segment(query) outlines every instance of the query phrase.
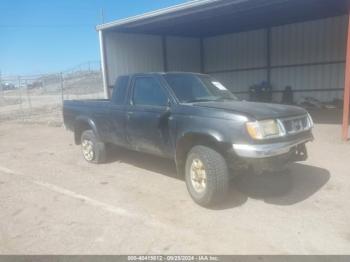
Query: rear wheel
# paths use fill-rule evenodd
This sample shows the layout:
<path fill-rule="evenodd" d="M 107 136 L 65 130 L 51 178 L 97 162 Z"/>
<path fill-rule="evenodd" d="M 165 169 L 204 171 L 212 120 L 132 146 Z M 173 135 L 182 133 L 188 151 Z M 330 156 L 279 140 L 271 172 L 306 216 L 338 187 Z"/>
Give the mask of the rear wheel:
<path fill-rule="evenodd" d="M 93 131 L 91 130 L 87 130 L 82 133 L 81 138 L 81 148 L 83 156 L 85 160 L 91 163 L 95 163 L 97 164 L 105 162 L 106 158 L 106 147 L 104 143 L 98 140 Z"/>
<path fill-rule="evenodd" d="M 225 159 L 220 153 L 209 147 L 199 145 L 192 148 L 188 154 L 185 168 L 186 184 L 189 192 L 193 200 L 197 203 L 203 206 L 209 206 L 223 200 L 227 193 L 229 185 L 229 174 L 227 165 Z"/>

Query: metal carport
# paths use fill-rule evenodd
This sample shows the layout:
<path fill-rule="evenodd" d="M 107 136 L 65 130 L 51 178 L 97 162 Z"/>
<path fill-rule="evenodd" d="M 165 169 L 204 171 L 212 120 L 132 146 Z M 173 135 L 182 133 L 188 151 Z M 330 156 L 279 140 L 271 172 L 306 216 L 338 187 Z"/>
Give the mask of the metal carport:
<path fill-rule="evenodd" d="M 344 98 L 342 136 L 346 141 L 349 137 L 350 59 L 350 52 L 346 52 L 346 46 L 350 44 L 348 0 L 203 0 L 190 2 L 129 18 L 119 20 L 97 26 L 99 34 L 102 66 L 105 93 L 108 97 L 108 87 L 112 85 L 118 75 L 128 73 L 158 71 L 191 71 L 209 73 L 224 83 L 243 98 L 247 95 L 249 85 L 262 81 L 268 81 L 274 88 L 274 96 L 278 96 L 285 85 L 292 85 L 298 99 L 305 93 L 322 101 Z"/>

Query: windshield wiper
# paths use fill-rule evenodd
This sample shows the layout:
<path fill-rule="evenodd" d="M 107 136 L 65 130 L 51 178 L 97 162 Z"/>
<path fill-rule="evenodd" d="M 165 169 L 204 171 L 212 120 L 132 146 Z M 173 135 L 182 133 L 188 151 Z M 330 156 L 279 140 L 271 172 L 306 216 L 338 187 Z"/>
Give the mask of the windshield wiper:
<path fill-rule="evenodd" d="M 218 101 L 215 99 L 191 99 L 193 100 L 189 100 L 183 101 L 186 103 L 201 102 L 207 102 Z"/>
<path fill-rule="evenodd" d="M 184 101 L 185 103 L 202 102 L 215 102 L 219 101 L 232 100 L 236 100 L 236 99 L 228 97 L 227 98 L 221 97 L 217 97 L 212 99 L 205 98 L 201 98 L 189 100 Z"/>
<path fill-rule="evenodd" d="M 238 100 L 234 98 L 230 98 L 228 97 L 226 98 L 219 98 L 216 100 L 214 101 L 223 101 L 227 100 L 232 101 L 236 101 Z"/>

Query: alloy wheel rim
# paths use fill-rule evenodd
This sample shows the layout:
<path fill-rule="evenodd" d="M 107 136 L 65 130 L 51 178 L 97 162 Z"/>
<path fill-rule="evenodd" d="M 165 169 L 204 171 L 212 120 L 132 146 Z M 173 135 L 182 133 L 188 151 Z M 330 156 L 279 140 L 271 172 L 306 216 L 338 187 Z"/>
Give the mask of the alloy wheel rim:
<path fill-rule="evenodd" d="M 205 191 L 207 184 L 207 178 L 206 171 L 204 165 L 200 159 L 193 159 L 191 165 L 190 169 L 191 181 L 193 187 L 197 193 L 201 193 Z"/>
<path fill-rule="evenodd" d="M 92 141 L 85 139 L 82 142 L 82 151 L 84 156 L 86 160 L 90 161 L 93 160 L 94 156 L 93 144 Z"/>

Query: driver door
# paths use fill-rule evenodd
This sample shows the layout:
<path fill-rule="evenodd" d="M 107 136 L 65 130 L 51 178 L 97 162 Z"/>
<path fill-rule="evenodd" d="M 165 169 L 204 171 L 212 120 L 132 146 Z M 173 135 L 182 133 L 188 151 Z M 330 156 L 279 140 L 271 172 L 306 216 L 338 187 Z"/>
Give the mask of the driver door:
<path fill-rule="evenodd" d="M 168 106 L 169 96 L 167 92 L 157 79 L 152 76 L 147 75 L 143 76 L 138 76 L 134 78 L 130 97 L 130 103 L 126 112 L 127 124 L 126 131 L 127 135 L 127 139 L 132 148 L 136 150 L 161 155 L 165 153 L 169 143 L 169 131 L 167 118 L 169 115 L 169 108 Z"/>

